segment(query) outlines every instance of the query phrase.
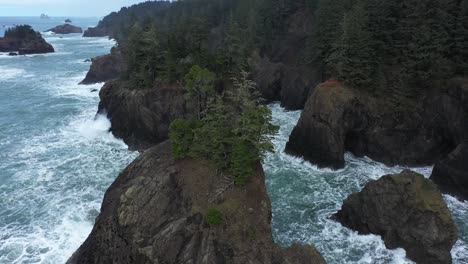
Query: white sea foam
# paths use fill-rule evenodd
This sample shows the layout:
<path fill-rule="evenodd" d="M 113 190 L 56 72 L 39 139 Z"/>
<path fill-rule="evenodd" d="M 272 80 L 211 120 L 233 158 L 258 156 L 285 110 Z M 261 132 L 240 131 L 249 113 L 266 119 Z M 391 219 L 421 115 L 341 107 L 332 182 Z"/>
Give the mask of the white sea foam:
<path fill-rule="evenodd" d="M 9 68 L 5 66 L 0 66 L 0 81 L 5 80 L 13 79 L 19 77 L 25 73 L 25 71 L 24 69 L 16 68 Z"/>
<path fill-rule="evenodd" d="M 349 153 L 345 154 L 346 168 L 336 171 L 325 169 L 320 169 L 300 158 L 292 157 L 284 153 L 285 146 L 291 132 L 300 117 L 300 111 L 284 111 L 279 104 L 272 104 L 273 118 L 274 123 L 281 126 L 279 133 L 273 140 L 275 147 L 275 153 L 267 155 L 264 164 L 268 191 L 272 202 L 272 226 L 274 239 L 282 245 L 288 245 L 295 242 L 314 244 L 326 259 L 328 263 L 360 263 L 384 264 L 391 263 L 400 264 L 413 262 L 406 258 L 404 249 L 388 250 L 379 236 L 371 235 L 360 235 L 329 219 L 330 216 L 340 209 L 344 200 L 350 194 L 361 190 L 366 183 L 373 179 L 377 179 L 386 174 L 398 173 L 407 168 L 401 166 L 389 167 L 365 157 L 363 158 L 356 157 Z M 449 196 L 444 196 L 459 228 L 463 230 L 459 240 L 452 250 L 453 263 L 468 263 L 466 243 L 468 239 L 468 223 L 465 223 L 468 218 L 468 206 Z M 429 177 L 433 167 L 422 167 L 411 169 Z"/>

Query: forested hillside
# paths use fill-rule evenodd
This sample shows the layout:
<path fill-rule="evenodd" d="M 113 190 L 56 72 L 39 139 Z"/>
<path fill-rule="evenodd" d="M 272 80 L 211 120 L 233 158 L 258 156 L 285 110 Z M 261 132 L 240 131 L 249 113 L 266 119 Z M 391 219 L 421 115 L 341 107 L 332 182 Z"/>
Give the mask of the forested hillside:
<path fill-rule="evenodd" d="M 259 1 L 239 0 L 185 0 L 172 3 L 165 1 L 147 2 L 123 9 L 104 18 L 97 27 L 117 39 L 126 52 L 129 66 L 126 78 L 134 81 L 140 87 L 149 85 L 156 79 L 173 81 L 182 79 L 192 65 L 201 65 L 222 76 L 236 69 L 252 70 L 251 58 L 257 51 L 260 55 L 272 53 L 272 47 L 290 32 L 291 17 L 300 13 L 298 25 L 307 29 L 298 51 L 300 59 L 293 63 L 307 65 L 319 73 L 321 80 L 335 79 L 378 96 L 389 95 L 394 103 L 401 103 L 401 98 L 417 98 L 421 92 L 434 87 L 455 76 L 462 76 L 466 73 L 468 57 L 468 5 L 466 0 L 425 0 L 421 1 L 385 0 L 263 0 Z"/>

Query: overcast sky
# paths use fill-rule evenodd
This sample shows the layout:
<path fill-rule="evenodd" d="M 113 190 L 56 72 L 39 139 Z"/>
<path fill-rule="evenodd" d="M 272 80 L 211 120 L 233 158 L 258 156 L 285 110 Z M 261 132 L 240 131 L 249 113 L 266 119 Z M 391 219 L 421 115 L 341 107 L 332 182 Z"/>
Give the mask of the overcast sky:
<path fill-rule="evenodd" d="M 136 3 L 143 2 L 145 0 L 0 0 L 0 16 L 39 16 L 42 12 L 51 16 L 104 16 L 113 11 L 117 11 L 124 6 L 129 6 Z"/>

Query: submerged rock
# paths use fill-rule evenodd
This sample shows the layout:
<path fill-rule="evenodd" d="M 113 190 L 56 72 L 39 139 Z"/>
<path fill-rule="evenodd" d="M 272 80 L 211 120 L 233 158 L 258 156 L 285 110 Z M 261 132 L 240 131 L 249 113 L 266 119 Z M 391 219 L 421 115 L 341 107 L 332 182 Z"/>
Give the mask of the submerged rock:
<path fill-rule="evenodd" d="M 15 52 L 11 52 L 7 55 L 12 56 L 18 56 L 18 53 Z"/>
<path fill-rule="evenodd" d="M 78 33 L 82 33 L 83 31 L 81 27 L 74 26 L 69 24 L 63 24 L 47 30 L 45 31 L 50 31 L 55 33 L 58 34 L 65 34 Z"/>
<path fill-rule="evenodd" d="M 106 113 L 111 122 L 111 131 L 117 137 L 123 139 L 126 144 L 132 149 L 139 150 L 144 150 L 167 139 L 168 138 L 169 126 L 172 121 L 177 118 L 182 118 L 186 116 L 187 112 L 184 96 L 184 89 L 182 85 L 178 83 L 169 84 L 165 83 L 158 83 L 151 89 L 139 89 L 135 87 L 129 88 L 124 81 L 111 81 L 106 83 L 99 93 L 100 97 L 99 112 Z"/>
<path fill-rule="evenodd" d="M 96 57 L 91 60 L 92 63 L 88 72 L 84 80 L 79 83 L 81 84 L 93 84 L 107 81 L 111 80 L 118 79 L 126 69 L 126 65 L 124 61 L 123 57 L 119 49 L 113 48 L 110 54 L 105 55 Z"/>
<path fill-rule="evenodd" d="M 282 249 L 273 242 L 271 232 L 271 210 L 270 201 L 266 192 L 264 175 L 260 165 L 255 176 L 243 187 L 230 187 L 219 202 L 209 202 L 223 181 L 210 162 L 189 160 L 175 161 L 172 156 L 170 143 L 167 141 L 145 152 L 124 170 L 106 192 L 100 214 L 92 231 L 87 239 L 68 261 L 69 264 L 106 263 L 225 263 L 253 264 L 284 263 L 294 264 L 309 263 L 319 264 L 326 263 L 313 246 L 294 245 L 287 249 Z M 221 213 L 222 221 L 216 225 L 208 223 L 206 215 L 213 207 Z M 249 207 L 255 212 L 250 214 Z"/>
<path fill-rule="evenodd" d="M 451 263 L 451 256 L 450 252 L 457 239 L 457 231 L 452 219 L 451 214 L 435 185 L 421 175 L 410 171 L 404 171 L 400 174 L 387 175 L 378 180 L 369 182 L 361 192 L 350 195 L 344 202 L 341 210 L 332 217 L 345 226 L 364 234 L 370 233 L 382 236 L 387 248 L 393 249 L 399 247 L 405 248 L 407 257 L 421 264 Z"/>
<path fill-rule="evenodd" d="M 17 26 L 5 32 L 5 36 L 2 38 L 0 38 L 0 52 L 18 52 L 19 55 L 32 54 L 36 54 L 49 53 L 54 52 L 54 48 L 48 43 L 44 39 L 39 32 L 35 32 L 29 25 L 23 25 L 21 26 Z"/>

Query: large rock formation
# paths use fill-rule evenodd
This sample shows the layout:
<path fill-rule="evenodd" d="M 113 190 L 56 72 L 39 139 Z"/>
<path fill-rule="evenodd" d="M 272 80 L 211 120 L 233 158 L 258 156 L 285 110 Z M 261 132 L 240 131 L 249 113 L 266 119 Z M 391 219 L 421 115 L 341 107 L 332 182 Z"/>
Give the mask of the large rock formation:
<path fill-rule="evenodd" d="M 372 233 L 382 236 L 386 246 L 391 249 L 401 247 L 405 249 L 409 258 L 420 264 L 436 264 L 451 263 L 451 249 L 457 239 L 457 230 L 452 220 L 451 215 L 440 193 L 435 186 L 421 175 L 410 171 L 405 171 L 400 174 L 384 176 L 378 180 L 369 182 L 361 192 L 350 195 L 345 201 L 340 211 L 333 217 L 345 226 L 364 234 Z"/>
<path fill-rule="evenodd" d="M 184 90 L 181 84 L 175 83 L 171 84 L 161 83 L 156 84 L 154 88 L 141 90 L 135 89 L 129 89 L 124 82 L 118 81 L 111 81 L 106 83 L 100 92 L 100 97 L 99 112 L 107 114 L 111 122 L 111 130 L 116 137 L 122 138 L 131 149 L 142 150 L 146 149 L 167 139 L 168 135 L 169 125 L 174 119 L 186 117 L 188 112 L 184 96 Z"/>
<path fill-rule="evenodd" d="M 83 34 L 83 37 L 101 37 L 110 36 L 110 31 L 108 28 L 102 27 L 91 27 L 87 29 L 86 29 Z"/>
<path fill-rule="evenodd" d="M 50 31 L 55 33 L 58 34 L 65 34 L 78 33 L 82 33 L 83 31 L 81 27 L 74 26 L 69 24 L 63 24 L 47 30 L 45 31 Z"/>
<path fill-rule="evenodd" d="M 36 54 L 49 53 L 54 52 L 54 48 L 48 43 L 44 39 L 39 32 L 35 32 L 29 25 L 22 25 L 7 30 L 4 37 L 0 39 L 0 52 L 18 52 L 19 55 L 32 54 Z"/>
<path fill-rule="evenodd" d="M 96 57 L 91 60 L 92 62 L 90 69 L 87 74 L 84 80 L 79 83 L 81 84 L 93 84 L 110 80 L 118 79 L 123 73 L 126 69 L 126 65 L 122 54 L 120 50 L 116 48 L 112 48 L 111 53 L 106 55 Z"/>
<path fill-rule="evenodd" d="M 442 91 L 437 91 L 420 99 L 421 105 L 405 110 L 397 110 L 379 99 L 367 96 L 363 93 L 341 85 L 337 82 L 329 81 L 317 87 L 309 99 L 298 123 L 291 135 L 286 149 L 288 153 L 304 157 L 308 160 L 321 166 L 340 168 L 344 166 L 344 151 L 350 151 L 359 156 L 366 156 L 389 165 L 428 165 L 433 164 L 450 152 L 468 136 L 468 122 L 467 96 L 466 80 L 458 79 L 450 82 L 447 89 Z"/>
<path fill-rule="evenodd" d="M 263 172 L 260 165 L 256 175 L 243 187 L 231 187 L 215 199 L 217 190 L 223 187 L 223 179 L 209 162 L 188 160 L 174 161 L 169 142 L 165 142 L 144 153 L 123 171 L 105 194 L 101 212 L 91 233 L 87 239 L 69 260 L 69 264 L 144 263 L 249 263 L 253 264 L 284 263 L 294 264 L 309 263 L 326 263 L 314 247 L 295 245 L 284 251 L 272 241 L 270 220 L 271 216 L 270 202 L 266 191 Z M 207 219 L 207 212 L 214 207 L 221 213 L 221 221 L 211 225 Z"/>
<path fill-rule="evenodd" d="M 441 191 L 452 194 L 459 198 L 464 200 L 468 200 L 468 143 L 461 144 L 445 158 L 438 162 L 435 166 L 432 173 L 431 178 L 439 187 Z"/>

